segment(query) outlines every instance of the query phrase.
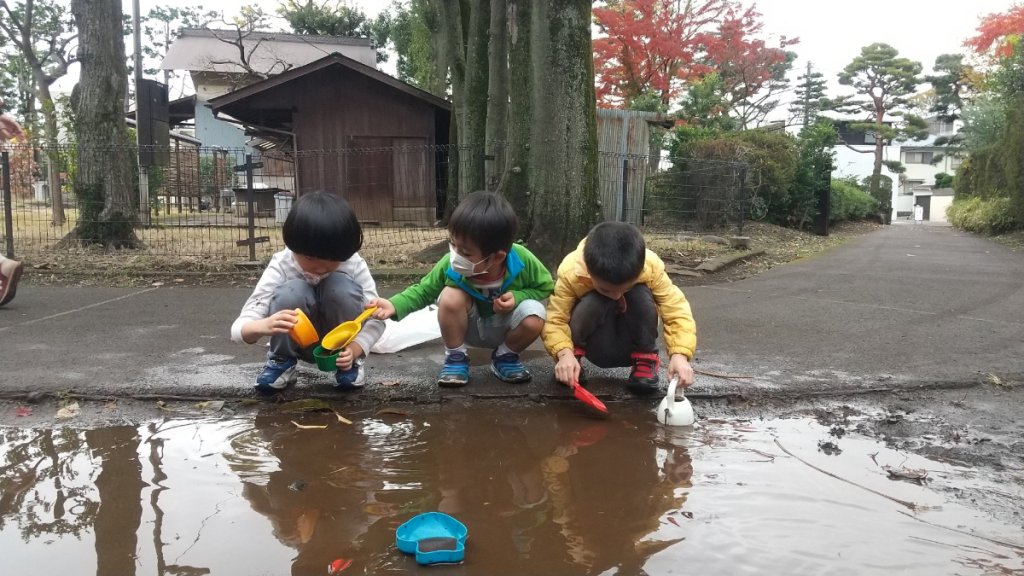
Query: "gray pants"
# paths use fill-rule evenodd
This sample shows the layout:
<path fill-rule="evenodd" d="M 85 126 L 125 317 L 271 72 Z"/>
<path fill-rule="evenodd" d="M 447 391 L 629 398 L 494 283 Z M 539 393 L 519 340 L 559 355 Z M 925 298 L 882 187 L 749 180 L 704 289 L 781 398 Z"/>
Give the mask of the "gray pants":
<path fill-rule="evenodd" d="M 271 298 L 269 314 L 282 310 L 300 308 L 306 313 L 321 337 L 341 323 L 356 318 L 364 309 L 364 299 L 362 287 L 346 273 L 334 272 L 322 280 L 315 286 L 311 285 L 303 279 L 293 279 L 278 287 Z M 315 345 L 303 349 L 287 334 L 276 334 L 271 337 L 268 357 L 273 359 L 300 358 L 309 362 L 313 361 L 312 352 Z"/>
<path fill-rule="evenodd" d="M 626 307 L 625 313 L 619 311 L 619 302 L 606 297 L 595 291 L 590 292 L 581 298 L 572 311 L 569 324 L 574 345 L 584 349 L 586 358 L 601 368 L 623 367 L 632 365 L 631 353 L 655 353 L 658 323 L 657 307 L 652 292 L 646 284 L 638 284 L 623 296 Z"/>
<path fill-rule="evenodd" d="M 482 319 L 475 302 L 469 312 L 468 325 L 465 340 L 470 346 L 486 348 L 496 348 L 504 343 L 509 332 L 516 329 L 528 316 L 535 316 L 543 320 L 546 319 L 546 306 L 539 301 L 527 299 L 520 302 L 512 311 L 505 313 L 498 313 Z"/>

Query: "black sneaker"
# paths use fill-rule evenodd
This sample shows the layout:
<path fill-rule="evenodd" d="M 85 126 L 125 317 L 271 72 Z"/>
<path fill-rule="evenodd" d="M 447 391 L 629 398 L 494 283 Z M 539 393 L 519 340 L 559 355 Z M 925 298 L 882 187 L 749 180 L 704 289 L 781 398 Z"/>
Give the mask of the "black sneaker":
<path fill-rule="evenodd" d="M 627 388 L 634 393 L 643 394 L 650 394 L 658 391 L 659 378 L 658 373 L 660 362 L 659 357 L 657 353 L 643 353 L 635 352 L 631 354 L 633 365 L 627 384 Z"/>

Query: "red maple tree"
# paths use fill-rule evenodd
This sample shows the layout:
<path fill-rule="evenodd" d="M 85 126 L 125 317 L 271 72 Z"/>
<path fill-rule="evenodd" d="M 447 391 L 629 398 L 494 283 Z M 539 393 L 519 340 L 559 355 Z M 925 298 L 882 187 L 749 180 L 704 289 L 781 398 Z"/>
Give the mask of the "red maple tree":
<path fill-rule="evenodd" d="M 1012 55 L 1014 45 L 1024 33 L 1024 4 L 1019 4 L 1002 13 L 991 13 L 983 18 L 977 29 L 978 34 L 965 41 L 965 45 L 980 54 L 988 53 L 995 45 L 995 56 L 1003 57 Z"/>
<path fill-rule="evenodd" d="M 720 22 L 717 33 L 709 39 L 706 49 L 706 65 L 718 73 L 722 82 L 723 99 L 737 115 L 744 127 L 757 121 L 766 112 L 765 108 L 785 85 L 785 76 L 789 69 L 786 47 L 799 43 L 797 38 L 781 37 L 777 47 L 769 47 L 766 41 L 757 36 L 764 30 L 761 15 L 754 5 L 742 11 L 732 6 Z"/>
<path fill-rule="evenodd" d="M 592 8 L 594 20 L 602 35 L 593 41 L 597 97 L 602 104 L 627 107 L 634 98 L 649 91 L 656 92 L 665 106 L 677 98 L 686 80 L 707 73 L 708 67 L 698 61 L 715 31 L 715 25 L 733 4 L 731 0 L 609 0 L 605 6 Z"/>

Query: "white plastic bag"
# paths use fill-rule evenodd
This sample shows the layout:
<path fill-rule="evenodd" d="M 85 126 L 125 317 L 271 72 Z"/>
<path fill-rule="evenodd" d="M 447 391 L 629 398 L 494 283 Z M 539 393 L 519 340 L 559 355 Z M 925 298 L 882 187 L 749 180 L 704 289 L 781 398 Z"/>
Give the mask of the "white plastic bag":
<path fill-rule="evenodd" d="M 440 329 L 437 318 L 437 307 L 432 305 L 408 315 L 400 321 L 386 320 L 384 333 L 371 348 L 371 353 L 394 353 L 416 345 L 436 339 L 440 337 Z"/>

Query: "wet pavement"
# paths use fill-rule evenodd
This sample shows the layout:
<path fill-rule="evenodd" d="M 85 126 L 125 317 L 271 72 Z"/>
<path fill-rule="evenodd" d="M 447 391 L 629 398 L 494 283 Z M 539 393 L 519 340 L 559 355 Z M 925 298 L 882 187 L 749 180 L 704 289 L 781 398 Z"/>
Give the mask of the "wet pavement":
<path fill-rule="evenodd" d="M 662 427 L 635 402 L 618 405 L 611 420 L 592 420 L 571 405 L 537 406 L 496 402 L 455 407 L 427 406 L 347 411 L 295 411 L 295 406 L 263 407 L 257 415 L 169 415 L 142 423 L 77 431 L 70 428 L 8 428 L 0 430 L 3 495 L 0 499 L 0 539 L 5 575 L 35 574 L 45 564 L 47 573 L 116 575 L 231 574 L 326 574 L 334 561 L 348 574 L 427 573 L 394 547 L 397 527 L 420 512 L 442 511 L 462 521 L 470 531 L 463 565 L 429 570 L 449 574 L 673 574 L 697 565 L 709 573 L 828 574 L 1009 574 L 1024 570 L 1024 536 L 1020 524 L 1024 487 L 1014 473 L 978 470 L 895 450 L 856 429 L 868 416 L 852 416 L 843 425 L 806 415 L 771 419 L 705 419 L 694 429 Z M 1006 499 L 1005 515 L 992 515 L 968 495 L 981 492 Z"/>
<path fill-rule="evenodd" d="M 942 227 L 893 225 L 818 256 L 770 270 L 760 276 L 731 284 L 686 288 L 700 329 L 696 368 L 710 374 L 751 377 L 733 380 L 700 373 L 692 393 L 706 396 L 824 392 L 837 390 L 911 388 L 923 385 L 971 385 L 995 376 L 1004 381 L 1024 380 L 1024 262 L 1018 253 L 979 237 Z M 228 398 L 251 396 L 251 384 L 263 361 L 263 349 L 229 342 L 228 329 L 250 289 L 179 287 L 170 282 L 157 287 L 129 288 L 25 286 L 14 301 L 0 309 L 0 393 L 7 397 L 73 391 L 79 394 L 105 396 L 176 396 Z M 463 390 L 440 390 L 433 384 L 442 354 L 438 341 L 396 354 L 370 356 L 367 389 L 344 399 L 373 403 L 398 398 L 427 401 L 463 396 L 478 398 L 565 396 L 566 390 L 552 383 L 552 364 L 537 344 L 526 356 L 535 381 L 527 386 L 502 385 L 487 373 L 488 351 L 475 351 L 472 384 Z M 333 396 L 328 375 L 308 366 L 303 379 L 286 397 Z M 604 398 L 623 395 L 615 379 L 625 371 L 594 371 L 594 390 Z M 385 294 L 401 287 L 383 285 Z"/>
<path fill-rule="evenodd" d="M 1005 247 L 946 228 L 893 225 L 827 253 L 733 284 L 686 288 L 700 328 L 697 383 L 690 391 L 700 424 L 693 430 L 660 427 L 651 413 L 659 398 L 638 399 L 621 391 L 623 372 L 589 370 L 593 390 L 609 403 L 611 417 L 594 421 L 551 376 L 551 363 L 538 346 L 524 355 L 536 378 L 527 386 L 506 386 L 487 375 L 487 351 L 474 351 L 473 383 L 461 390 L 439 390 L 433 382 L 442 353 L 437 342 L 368 359 L 368 388 L 357 394 L 337 394 L 325 374 L 306 366 L 299 385 L 275 399 L 254 399 L 250 384 L 262 363 L 262 348 L 230 343 L 227 330 L 249 289 L 182 287 L 170 283 L 146 288 L 46 287 L 27 284 L 0 313 L 0 545 L 4 574 L 67 573 L 126 574 L 326 574 L 331 563 L 355 574 L 422 572 L 394 546 L 395 528 L 419 512 L 438 510 L 454 514 L 471 530 L 465 564 L 438 570 L 461 574 L 672 574 L 700 565 L 712 573 L 905 574 L 1024 574 L 1024 395 L 1024 259 Z M 329 404 L 278 403 L 324 398 Z"/>

